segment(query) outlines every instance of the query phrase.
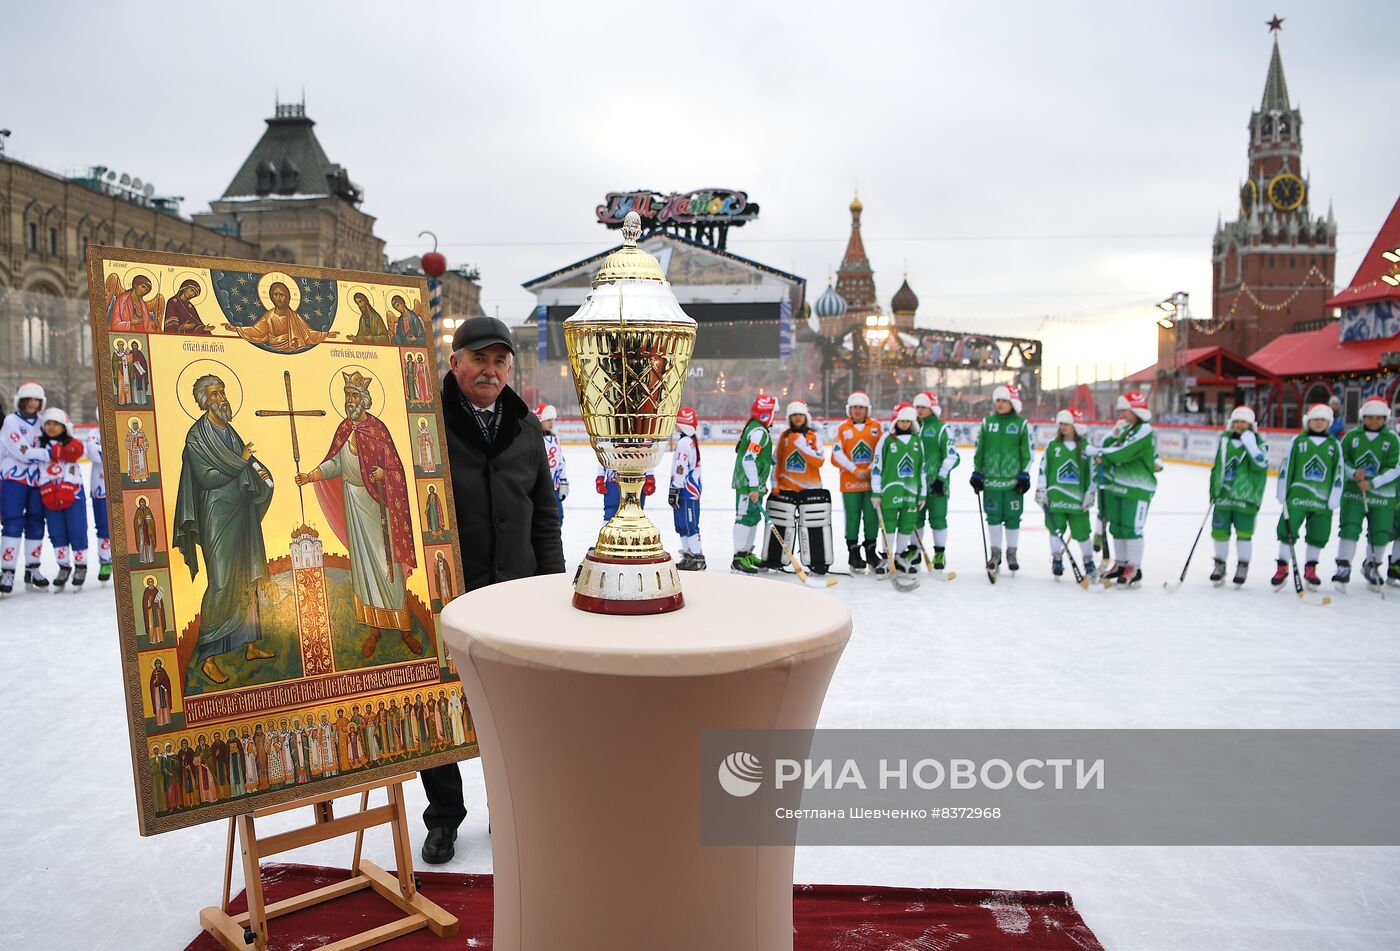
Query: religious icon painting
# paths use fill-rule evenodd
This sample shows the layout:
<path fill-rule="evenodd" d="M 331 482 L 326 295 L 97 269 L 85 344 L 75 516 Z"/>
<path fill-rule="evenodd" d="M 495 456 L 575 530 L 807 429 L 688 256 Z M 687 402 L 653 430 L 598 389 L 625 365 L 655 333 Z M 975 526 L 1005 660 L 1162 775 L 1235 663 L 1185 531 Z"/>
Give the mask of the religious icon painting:
<path fill-rule="evenodd" d="M 176 646 L 176 640 L 170 592 L 171 588 L 168 568 L 160 568 L 146 571 L 132 571 L 130 575 L 132 603 L 137 614 L 136 641 L 138 650 L 166 649 Z"/>
<path fill-rule="evenodd" d="M 121 447 L 103 457 L 110 486 L 115 561 L 127 569 L 128 582 L 116 590 L 141 832 L 156 834 L 475 755 L 474 733 L 452 724 L 461 689 L 441 642 L 437 611 L 462 589 L 435 365 L 423 278 L 95 247 L 87 259 L 104 444 Z"/>
<path fill-rule="evenodd" d="M 445 508 L 445 483 L 441 480 L 424 480 L 419 482 L 418 500 L 425 544 L 442 544 L 452 541 Z"/>
<path fill-rule="evenodd" d="M 167 566 L 166 533 L 162 496 L 159 490 L 133 489 L 123 491 L 118 504 L 121 514 L 111 516 L 124 518 L 130 544 L 126 552 L 129 567 L 133 570 L 143 570 Z M 109 505 L 117 496 L 112 493 L 109 497 Z M 113 545 L 114 556 L 119 550 Z"/>
<path fill-rule="evenodd" d="M 155 428 L 153 412 L 122 412 L 118 411 L 118 450 L 120 457 L 121 485 L 124 489 L 155 489 L 160 487 L 160 473 L 152 466 L 157 457 L 154 451 Z"/>

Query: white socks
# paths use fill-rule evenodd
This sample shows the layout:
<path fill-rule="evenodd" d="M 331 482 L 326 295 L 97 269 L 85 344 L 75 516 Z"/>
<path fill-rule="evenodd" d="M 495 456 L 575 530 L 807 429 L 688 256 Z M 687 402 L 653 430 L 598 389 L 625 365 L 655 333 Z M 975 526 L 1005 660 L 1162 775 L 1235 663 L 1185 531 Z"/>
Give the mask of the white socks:
<path fill-rule="evenodd" d="M 1315 562 L 1319 560 L 1320 554 L 1320 547 L 1310 544 L 1305 547 L 1305 560 L 1308 562 Z"/>
<path fill-rule="evenodd" d="M 998 524 L 989 526 L 990 547 L 1002 548 L 1003 526 Z"/>
<path fill-rule="evenodd" d="M 1008 549 L 1018 547 L 1018 543 L 1020 531 L 1020 528 L 1006 528 L 1006 541 Z"/>
<path fill-rule="evenodd" d="M 0 549 L 4 553 L 0 559 L 0 568 L 13 569 L 17 566 L 18 556 L 22 540 L 20 536 L 4 536 L 0 543 Z"/>
<path fill-rule="evenodd" d="M 736 523 L 733 528 L 733 541 L 735 553 L 752 551 L 758 528 L 757 526 L 746 526 Z"/>
<path fill-rule="evenodd" d="M 933 529 L 934 546 L 940 548 L 946 548 L 948 529 Z"/>
<path fill-rule="evenodd" d="M 1089 564 L 1093 562 L 1095 558 L 1095 554 L 1093 546 L 1092 538 L 1080 542 L 1081 550 L 1081 559 L 1085 564 Z"/>
<path fill-rule="evenodd" d="M 1059 557 L 1063 550 L 1063 543 L 1060 536 L 1052 534 L 1049 539 L 1050 549 L 1053 557 Z"/>
<path fill-rule="evenodd" d="M 1229 544 L 1228 540 L 1213 540 L 1214 552 L 1215 559 L 1222 561 L 1227 561 L 1229 552 Z"/>
<path fill-rule="evenodd" d="M 700 535 L 696 535 L 681 537 L 681 549 L 683 553 L 687 553 L 698 556 L 702 555 L 700 540 Z"/>
<path fill-rule="evenodd" d="M 1351 561 L 1353 557 L 1358 544 L 1357 540 L 1339 539 L 1336 558 L 1340 561 Z"/>
<path fill-rule="evenodd" d="M 1252 557 L 1252 540 L 1241 540 L 1237 539 L 1236 544 L 1238 561 L 1247 563 L 1251 561 Z"/>

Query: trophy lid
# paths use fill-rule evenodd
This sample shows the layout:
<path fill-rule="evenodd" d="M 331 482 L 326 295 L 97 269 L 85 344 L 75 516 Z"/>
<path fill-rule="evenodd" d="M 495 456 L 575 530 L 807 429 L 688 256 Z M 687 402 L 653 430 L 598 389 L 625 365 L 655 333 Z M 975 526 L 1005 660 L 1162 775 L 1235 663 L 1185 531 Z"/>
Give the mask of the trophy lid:
<path fill-rule="evenodd" d="M 591 284 L 594 288 L 621 280 L 666 281 L 657 258 L 637 247 L 637 241 L 641 232 L 641 218 L 634 210 L 626 215 L 622 228 L 623 246 L 607 256 Z"/>

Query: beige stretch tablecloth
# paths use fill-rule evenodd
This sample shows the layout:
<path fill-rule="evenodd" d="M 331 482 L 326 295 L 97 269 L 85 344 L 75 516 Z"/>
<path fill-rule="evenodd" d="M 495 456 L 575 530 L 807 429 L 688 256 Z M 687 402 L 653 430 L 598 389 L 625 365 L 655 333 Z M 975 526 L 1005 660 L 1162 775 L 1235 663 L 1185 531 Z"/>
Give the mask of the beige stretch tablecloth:
<path fill-rule="evenodd" d="M 789 949 L 792 941 L 792 847 L 702 847 L 699 843 L 700 770 L 719 766 L 698 763 L 701 730 L 814 728 L 825 692 L 851 628 L 849 611 L 830 596 L 786 582 L 707 573 L 684 575 L 685 609 L 642 619 L 588 614 L 571 607 L 568 575 L 524 579 L 469 592 L 442 612 L 443 634 L 463 681 L 477 731 L 492 817 L 496 951 L 731 951 Z"/>

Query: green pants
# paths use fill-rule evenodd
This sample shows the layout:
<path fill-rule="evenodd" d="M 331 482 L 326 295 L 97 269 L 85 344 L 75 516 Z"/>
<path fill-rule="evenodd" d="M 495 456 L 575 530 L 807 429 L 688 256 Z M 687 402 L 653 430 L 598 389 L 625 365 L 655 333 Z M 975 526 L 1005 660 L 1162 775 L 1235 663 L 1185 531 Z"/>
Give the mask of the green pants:
<path fill-rule="evenodd" d="M 1277 528 L 1277 537 L 1279 541 L 1288 544 L 1295 544 L 1302 529 L 1307 544 L 1320 548 L 1325 546 L 1330 538 L 1332 521 L 1332 511 L 1328 509 L 1317 511 L 1288 506 L 1279 518 Z"/>
<path fill-rule="evenodd" d="M 988 525 L 1004 525 L 1008 528 L 1019 530 L 1023 508 L 1023 496 L 1013 489 L 986 489 L 983 493 L 983 505 Z"/>
<path fill-rule="evenodd" d="M 892 536 L 897 533 L 909 534 L 915 532 L 919 523 L 919 498 L 913 493 L 902 487 L 890 487 L 881 493 L 881 514 L 886 533 Z M 894 544 L 894 539 L 890 538 L 890 544 Z"/>
<path fill-rule="evenodd" d="M 736 510 L 735 523 L 747 527 L 753 527 L 759 525 L 764 513 L 764 507 L 765 495 L 761 492 L 758 501 L 752 502 L 747 494 L 740 492 L 736 498 Z"/>
<path fill-rule="evenodd" d="M 937 496 L 930 491 L 926 497 L 926 504 L 920 515 L 916 529 L 926 523 L 935 531 L 947 530 L 948 522 L 947 516 L 949 504 L 949 498 L 946 494 Z"/>
<path fill-rule="evenodd" d="M 1377 547 L 1387 544 L 1395 538 L 1395 528 L 1398 509 L 1392 500 L 1387 499 L 1382 503 L 1372 496 L 1368 504 L 1360 498 L 1349 498 L 1344 496 L 1340 506 L 1339 529 L 1339 538 L 1355 541 L 1360 538 L 1363 524 L 1366 528 L 1369 543 Z"/>
<path fill-rule="evenodd" d="M 1077 541 L 1087 540 L 1091 533 L 1089 514 L 1081 509 L 1060 511 L 1052 510 L 1045 510 L 1045 524 L 1048 531 L 1054 536 L 1062 536 L 1068 527 L 1071 538 Z"/>
<path fill-rule="evenodd" d="M 874 541 L 879 535 L 879 525 L 873 502 L 873 495 L 871 491 L 842 492 L 842 496 L 845 514 L 845 538 L 848 543 L 854 543 L 859 539 L 862 521 L 864 521 L 864 541 Z"/>
<path fill-rule="evenodd" d="M 1213 510 L 1211 537 L 1217 541 L 1229 541 L 1232 529 L 1239 540 L 1247 541 L 1252 539 L 1256 526 L 1257 512 L 1248 512 L 1237 509 L 1224 509 L 1217 507 Z"/>
<path fill-rule="evenodd" d="M 1127 495 L 1103 492 L 1102 503 L 1106 511 L 1101 515 L 1107 524 L 1110 535 L 1116 539 L 1141 539 L 1151 499 L 1142 499 Z"/>

